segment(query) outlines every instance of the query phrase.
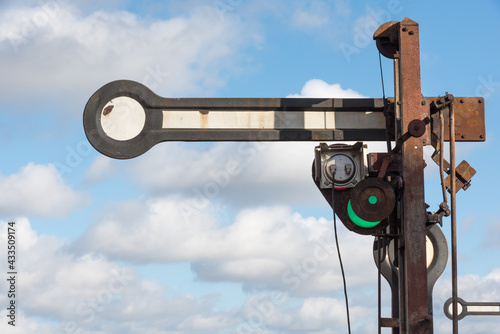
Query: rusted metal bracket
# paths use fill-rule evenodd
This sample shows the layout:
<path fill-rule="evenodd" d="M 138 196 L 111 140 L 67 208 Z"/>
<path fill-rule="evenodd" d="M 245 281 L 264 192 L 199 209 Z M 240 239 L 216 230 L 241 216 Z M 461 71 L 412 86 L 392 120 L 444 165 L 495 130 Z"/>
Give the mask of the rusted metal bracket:
<path fill-rule="evenodd" d="M 369 155 L 371 171 L 373 173 L 376 165 L 376 170 L 378 173 L 377 179 L 383 179 L 388 170 L 389 164 L 397 157 L 399 157 L 399 161 L 398 166 L 399 167 L 401 160 L 401 156 L 397 154 L 400 152 L 404 142 L 413 137 L 418 138 L 423 136 L 426 130 L 426 126 L 431 120 L 427 117 L 423 120 L 415 119 L 409 123 L 408 127 L 408 131 L 397 140 L 396 145 L 389 153 L 381 153 L 373 154 Z M 376 161 L 373 161 L 373 158 L 380 159 Z M 399 168 L 397 171 L 401 171 Z"/>
<path fill-rule="evenodd" d="M 439 207 L 438 211 L 434 213 L 432 212 L 427 212 L 428 218 L 428 223 L 427 221 L 428 226 L 439 224 L 442 226 L 442 218 L 444 217 L 448 217 L 451 213 L 448 205 L 446 202 L 442 202 Z"/>
<path fill-rule="evenodd" d="M 470 186 L 470 180 L 476 173 L 475 169 L 473 168 L 464 160 L 457 166 L 455 172 L 456 184 L 457 186 L 455 192 L 457 192 L 461 189 L 467 190 Z M 447 190 L 451 193 L 451 174 L 445 180 L 445 186 Z"/>
<path fill-rule="evenodd" d="M 435 149 L 432 158 L 448 176 L 444 181 L 447 191 L 451 193 L 451 174 L 450 165 L 447 160 L 441 158 L 443 151 L 441 144 L 444 140 L 449 139 L 449 129 L 447 139 L 446 137 L 447 121 L 449 122 L 449 113 L 443 113 L 444 109 L 455 108 L 455 99 L 453 95 L 446 93 L 447 94 L 434 100 L 430 103 L 432 123 L 432 143 Z M 455 109 L 455 129 L 460 129 L 458 132 L 460 139 L 474 138 L 478 140 L 484 140 L 484 104 L 482 99 L 472 98 L 459 98 L 459 105 L 473 104 L 481 107 L 473 109 L 465 109 L 473 113 L 469 113 L 479 118 L 479 122 L 471 120 L 469 126 L 469 120 L 462 115 L 462 122 L 467 123 L 465 127 L 460 124 L 457 125 L 457 113 Z M 470 181 L 476 172 L 464 159 L 455 170 L 455 175 L 457 186 L 455 191 L 457 192 L 461 189 L 467 190 L 470 186 Z M 443 133 L 443 138 L 440 137 Z"/>
<path fill-rule="evenodd" d="M 455 140 L 458 142 L 482 142 L 486 140 L 485 121 L 485 107 L 484 98 L 480 97 L 454 97 L 452 102 L 446 101 L 454 95 L 448 94 L 446 96 L 435 98 L 424 98 L 425 103 L 429 104 L 431 117 L 432 140 L 434 141 L 439 137 L 440 129 L 439 110 L 446 108 L 452 103 L 455 115 Z M 449 113 L 444 112 L 444 141 L 450 141 L 449 120 Z"/>
<path fill-rule="evenodd" d="M 380 321 L 381 327 L 392 328 L 399 328 L 399 319 L 397 318 L 381 318 Z"/>

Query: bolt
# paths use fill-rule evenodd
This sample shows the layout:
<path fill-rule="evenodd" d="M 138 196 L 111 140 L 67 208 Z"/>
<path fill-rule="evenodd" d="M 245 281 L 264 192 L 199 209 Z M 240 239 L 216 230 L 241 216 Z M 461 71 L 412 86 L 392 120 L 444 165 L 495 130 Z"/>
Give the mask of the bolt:
<path fill-rule="evenodd" d="M 462 99 L 460 99 L 460 103 L 464 103 L 464 100 Z"/>
<path fill-rule="evenodd" d="M 485 138 L 484 134 L 481 134 L 480 137 L 480 139 L 484 139 Z"/>
<path fill-rule="evenodd" d="M 401 105 L 401 102 L 399 101 L 397 101 L 397 105 Z"/>
<path fill-rule="evenodd" d="M 406 32 L 407 30 L 406 26 L 405 28 L 404 26 L 402 29 L 403 32 Z"/>
<path fill-rule="evenodd" d="M 480 103 L 481 105 L 482 101 L 481 98 L 480 100 L 479 98 L 478 103 Z"/>
<path fill-rule="evenodd" d="M 423 106 L 426 105 L 426 101 L 421 101 L 421 105 Z"/>
<path fill-rule="evenodd" d="M 410 32 L 409 30 L 409 35 L 414 35 L 414 31 L 412 29 Z"/>
<path fill-rule="evenodd" d="M 423 139 L 423 144 L 426 144 L 427 142 L 427 140 L 425 139 Z"/>
<path fill-rule="evenodd" d="M 462 137 L 460 138 L 465 139 L 466 138 L 466 134 L 464 134 L 460 136 Z"/>

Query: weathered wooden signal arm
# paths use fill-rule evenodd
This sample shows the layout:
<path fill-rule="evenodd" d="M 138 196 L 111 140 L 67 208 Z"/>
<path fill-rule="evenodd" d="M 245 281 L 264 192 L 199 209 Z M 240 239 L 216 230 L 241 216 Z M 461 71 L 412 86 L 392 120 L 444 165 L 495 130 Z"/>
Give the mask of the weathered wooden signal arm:
<path fill-rule="evenodd" d="M 110 157 L 122 159 L 132 158 L 144 153 L 158 143 L 165 141 L 377 141 L 386 141 L 386 114 L 389 119 L 389 124 L 394 124 L 394 98 L 388 98 L 384 109 L 384 99 L 360 98 L 356 99 L 328 98 L 162 98 L 143 85 L 133 81 L 121 80 L 109 83 L 95 92 L 86 105 L 84 113 L 84 123 L 85 131 L 90 142 L 98 151 Z M 454 103 L 456 119 L 456 141 L 485 141 L 484 108 L 483 98 L 467 97 L 456 97 Z M 437 133 L 439 122 L 430 121 L 431 131 L 426 131 L 425 144 L 431 144 L 431 133 Z M 432 103 L 439 98 L 422 98 L 422 106 L 428 109 L 427 114 L 431 114 Z M 395 140 L 394 134 L 390 134 L 390 140 Z M 446 137 L 449 141 L 449 130 Z M 390 126 L 391 132 L 394 126 Z"/>

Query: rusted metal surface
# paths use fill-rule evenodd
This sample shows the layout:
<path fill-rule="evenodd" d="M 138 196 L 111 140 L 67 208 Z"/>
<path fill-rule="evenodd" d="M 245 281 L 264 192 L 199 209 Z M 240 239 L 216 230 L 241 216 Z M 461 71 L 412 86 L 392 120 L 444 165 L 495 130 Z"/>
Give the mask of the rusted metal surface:
<path fill-rule="evenodd" d="M 464 160 L 455 168 L 455 176 L 456 174 L 455 180 L 456 184 L 455 189 L 455 193 L 462 189 L 466 190 L 470 184 L 469 182 L 476 173 L 475 169 L 473 168 Z M 451 175 L 449 175 L 444 182 L 446 188 L 451 194 Z"/>
<path fill-rule="evenodd" d="M 381 318 L 380 320 L 381 327 L 384 327 L 395 328 L 399 327 L 399 319 L 395 318 Z"/>
<path fill-rule="evenodd" d="M 394 191 L 388 183 L 378 178 L 366 178 L 357 184 L 354 188 L 351 194 L 351 203 L 353 211 L 362 219 L 373 222 L 385 219 L 392 213 L 395 205 L 395 196 Z"/>
<path fill-rule="evenodd" d="M 417 334 L 429 333 L 429 329 L 432 325 L 432 319 L 428 309 L 426 255 L 426 212 L 424 196 L 424 179 L 423 138 L 411 137 L 403 143 L 402 150 L 403 167 L 402 174 L 404 185 L 402 203 L 402 220 L 403 248 L 401 252 L 400 281 L 405 283 L 401 285 L 401 292 L 403 309 L 400 313 L 402 317 L 402 333 Z M 401 129 L 407 129 L 411 121 L 416 119 L 422 120 L 430 116 L 422 101 L 420 71 L 419 32 L 418 23 L 406 18 L 400 23 L 399 32 L 400 89 L 401 105 Z"/>
<path fill-rule="evenodd" d="M 396 21 L 390 21 L 383 24 L 378 28 L 374 34 L 373 38 L 376 42 L 377 47 L 381 54 L 388 58 L 393 59 L 397 58 L 399 53 L 399 46 L 398 39 L 399 32 L 398 30 L 400 22 Z"/>
<path fill-rule="evenodd" d="M 454 97 L 453 107 L 455 116 L 455 142 L 481 142 L 486 140 L 485 121 L 485 107 L 484 98 L 478 97 Z M 439 113 L 437 112 L 432 113 L 431 109 L 432 127 L 432 135 L 439 138 L 440 134 L 440 128 Z M 450 141 L 449 112 L 443 113 L 444 119 L 444 141 Z M 436 98 L 425 98 L 428 105 L 432 105 L 432 102 L 436 100 Z"/>
<path fill-rule="evenodd" d="M 369 153 L 367 161 L 368 161 L 368 168 L 369 172 L 373 172 L 377 173 L 381 171 L 382 166 L 385 161 L 389 160 L 387 167 L 384 172 L 399 172 L 401 167 L 401 163 L 402 159 L 400 155 L 393 155 L 386 153 Z"/>

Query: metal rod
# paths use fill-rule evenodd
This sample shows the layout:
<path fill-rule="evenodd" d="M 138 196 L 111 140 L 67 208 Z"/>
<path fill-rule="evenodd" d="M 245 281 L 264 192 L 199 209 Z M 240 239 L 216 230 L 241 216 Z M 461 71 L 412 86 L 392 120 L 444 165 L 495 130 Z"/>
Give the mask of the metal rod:
<path fill-rule="evenodd" d="M 381 311 L 381 260 L 380 256 L 382 245 L 382 238 L 379 236 L 376 237 L 376 242 L 378 246 L 377 254 L 378 278 L 377 284 L 378 286 L 378 334 L 381 334 L 382 327 L 381 320 L 382 316 Z"/>
<path fill-rule="evenodd" d="M 399 59 L 397 58 L 393 60 L 394 74 L 394 97 L 395 103 L 394 101 L 395 121 L 395 129 L 394 127 L 395 138 L 399 138 L 401 135 L 399 129 L 399 122 L 401 118 L 401 111 L 400 104 L 401 106 L 400 95 L 400 70 Z"/>
<path fill-rule="evenodd" d="M 443 200 L 446 204 L 447 202 L 447 192 L 444 181 L 444 169 L 443 171 L 444 165 L 444 121 L 443 110 L 441 109 L 439 113 L 440 119 L 440 164 L 439 164 L 441 183 L 442 186 Z"/>
<path fill-rule="evenodd" d="M 451 234 L 452 238 L 451 242 L 452 248 L 452 290 L 453 330 L 453 334 L 458 334 L 458 303 L 457 270 L 457 245 L 456 222 L 456 194 L 455 153 L 455 119 L 453 107 L 453 103 L 449 105 L 450 133 L 450 161 L 451 191 Z"/>

